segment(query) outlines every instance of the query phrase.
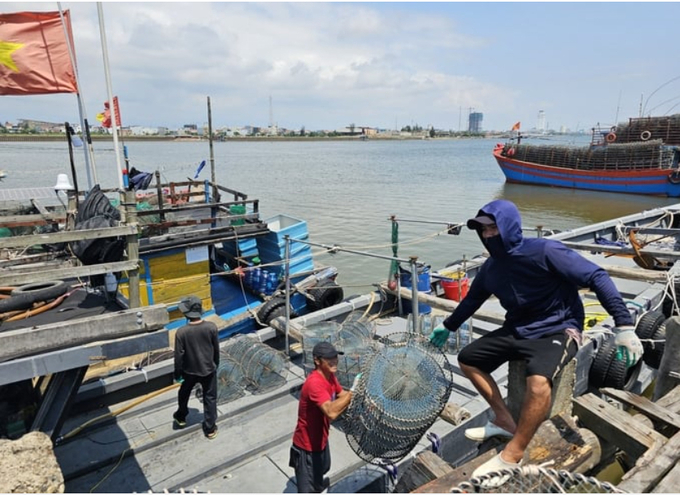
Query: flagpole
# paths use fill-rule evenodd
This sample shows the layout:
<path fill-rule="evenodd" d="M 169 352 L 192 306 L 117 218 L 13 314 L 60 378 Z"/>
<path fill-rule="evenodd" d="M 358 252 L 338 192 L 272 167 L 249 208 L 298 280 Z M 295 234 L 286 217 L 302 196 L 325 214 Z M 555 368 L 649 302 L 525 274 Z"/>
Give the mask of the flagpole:
<path fill-rule="evenodd" d="M 74 71 L 78 92 L 76 93 L 78 105 L 80 123 L 81 127 L 81 131 L 84 135 L 86 131 L 86 120 L 87 118 L 85 106 L 82 100 L 80 83 L 78 69 L 73 48 L 71 44 L 70 34 L 67 29 L 61 5 L 61 2 L 57 2 L 60 18 L 64 32 L 69 55 Z M 92 177 L 96 183 L 98 182 L 96 174 L 94 155 L 92 148 L 91 141 L 84 140 L 90 144 L 83 147 L 85 162 L 86 173 L 88 185 L 88 190 L 93 187 Z"/>
<path fill-rule="evenodd" d="M 113 133 L 114 150 L 116 159 L 118 173 L 119 189 L 124 190 L 123 175 L 123 169 L 120 154 L 118 138 L 118 128 L 117 124 L 118 118 L 114 103 L 111 82 L 107 47 L 102 3 L 97 1 L 97 7 L 99 19 L 100 34 L 101 40 L 107 91 L 109 103 L 109 107 L 111 118 L 111 122 Z"/>

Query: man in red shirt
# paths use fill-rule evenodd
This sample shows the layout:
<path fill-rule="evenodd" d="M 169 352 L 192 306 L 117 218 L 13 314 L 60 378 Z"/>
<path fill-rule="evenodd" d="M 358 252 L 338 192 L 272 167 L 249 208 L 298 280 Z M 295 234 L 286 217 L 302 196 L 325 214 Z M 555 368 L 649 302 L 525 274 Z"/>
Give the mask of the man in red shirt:
<path fill-rule="evenodd" d="M 303 384 L 299 400 L 297 425 L 293 437 L 293 444 L 291 448 L 289 465 L 295 469 L 298 493 L 319 493 L 329 486 L 329 480 L 323 476 L 330 470 L 331 460 L 328 439 L 330 422 L 338 418 L 350 404 L 352 393 L 361 375 L 357 375 L 350 391 L 343 390 L 336 377 L 339 354 L 345 354 L 337 351 L 333 345 L 328 342 L 320 342 L 314 346 L 312 351 L 315 367 Z"/>

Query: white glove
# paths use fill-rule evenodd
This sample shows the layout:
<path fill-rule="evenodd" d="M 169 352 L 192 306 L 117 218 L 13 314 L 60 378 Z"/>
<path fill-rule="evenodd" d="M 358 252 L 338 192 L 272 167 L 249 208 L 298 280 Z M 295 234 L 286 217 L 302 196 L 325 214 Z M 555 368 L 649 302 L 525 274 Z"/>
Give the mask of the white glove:
<path fill-rule="evenodd" d="M 634 366 L 642 356 L 644 351 L 642 344 L 639 338 L 635 333 L 635 327 L 631 325 L 614 328 L 614 332 L 616 333 L 614 342 L 617 347 L 616 354 L 617 359 L 625 362 L 627 368 Z"/>
<path fill-rule="evenodd" d="M 352 385 L 350 389 L 350 392 L 354 392 L 362 376 L 362 373 L 358 373 L 355 377 Z"/>

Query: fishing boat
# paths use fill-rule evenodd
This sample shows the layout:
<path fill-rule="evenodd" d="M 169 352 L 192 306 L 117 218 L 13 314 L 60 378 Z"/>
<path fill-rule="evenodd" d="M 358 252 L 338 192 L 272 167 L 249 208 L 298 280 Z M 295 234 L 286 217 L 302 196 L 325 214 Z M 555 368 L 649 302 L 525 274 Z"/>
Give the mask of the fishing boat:
<path fill-rule="evenodd" d="M 457 305 L 456 294 L 441 283 L 456 280 L 464 287 L 456 264 L 433 272 L 401 273 L 402 288 L 383 283 L 378 291 L 355 297 L 297 317 L 277 316 L 268 325 L 245 336 L 232 336 L 221 343 L 225 354 L 242 338 L 249 346 L 236 348 L 243 355 L 248 348 L 268 356 L 266 374 L 258 367 L 259 385 L 239 383 L 229 357 L 220 372 L 219 429 L 227 443 L 206 441 L 200 429 L 200 393 L 190 400 L 189 426 L 181 431 L 173 429 L 172 414 L 176 405 L 176 388 L 172 384 L 172 359 L 142 361 L 135 369 L 84 383 L 63 372 L 53 374 L 75 389 L 67 405 L 55 392 L 52 404 L 44 398 L 39 405 L 40 415 L 30 423 L 16 411 L 13 426 L 49 433 L 56 444 L 54 450 L 68 491 L 134 492 L 145 491 L 281 492 L 294 491 L 294 472 L 288 465 L 288 452 L 295 423 L 298 393 L 309 368 L 309 348 L 321 329 L 353 327 L 364 322 L 373 341 L 404 331 L 425 338 L 434 324 Z M 464 429 L 483 425 L 490 417 L 488 406 L 463 376 L 456 359 L 460 346 L 493 330 L 502 322 L 504 310 L 491 298 L 475 315 L 466 335 L 450 341 L 445 352 L 454 383 L 446 408 L 453 413 L 434 421 L 409 455 L 389 463 L 365 462 L 348 441 L 341 423 L 331 429 L 330 438 L 334 456 L 330 476 L 334 492 L 390 491 L 414 462 L 414 455 L 434 450 L 450 464 L 463 463 L 480 456 L 479 445 L 464 438 Z M 613 347 L 607 333 L 601 307 L 592 294 L 583 293 L 588 321 L 586 341 L 562 386 L 568 392 L 560 407 L 570 409 L 571 397 L 583 396 L 605 387 L 638 394 L 655 378 L 659 355 L 658 348 L 629 372 L 615 364 Z M 157 322 L 145 312 L 143 328 L 126 338 L 106 335 L 104 326 L 99 327 L 101 343 L 75 344 L 0 362 L 0 381 L 34 378 L 47 368 L 57 370 L 55 363 L 76 362 L 85 368 L 100 355 L 121 353 L 132 344 L 129 340 L 168 334 L 160 315 L 167 315 L 164 305 L 155 305 Z M 663 306 L 668 278 L 651 281 L 645 278 L 612 276 L 632 312 L 645 321 L 644 331 L 657 336 L 666 315 L 654 310 Z M 517 403 L 519 391 L 510 364 L 495 372 L 502 392 Z M 117 315 L 117 327 L 139 326 L 134 310 Z M 482 255 L 463 262 L 467 277 L 474 277 L 474 264 L 484 259 Z M 607 269 L 614 259 L 601 253 L 591 255 Z M 631 218 L 613 219 L 608 225 L 635 223 Z M 84 323 L 72 319 L 68 327 L 77 333 Z M 592 232 L 605 232 L 604 224 L 584 227 Z M 573 232 L 573 239 L 586 232 Z M 598 454 L 588 451 L 591 460 Z M 680 204 L 670 209 L 680 212 Z"/>
<path fill-rule="evenodd" d="M 627 124 L 604 129 L 599 127 L 593 128 L 591 142 L 589 146 L 538 145 L 520 144 L 514 142 L 498 143 L 492 153 L 508 182 L 623 193 L 680 197 L 680 115 L 662 117 L 631 118 Z"/>

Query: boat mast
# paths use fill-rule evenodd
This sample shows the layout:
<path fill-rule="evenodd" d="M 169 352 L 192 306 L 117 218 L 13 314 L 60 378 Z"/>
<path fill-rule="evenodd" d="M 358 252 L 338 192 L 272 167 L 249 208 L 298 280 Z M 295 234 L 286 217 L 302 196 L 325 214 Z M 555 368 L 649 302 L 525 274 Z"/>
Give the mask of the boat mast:
<path fill-rule="evenodd" d="M 118 129 L 117 122 L 119 118 L 116 112 L 116 108 L 114 104 L 111 84 L 106 36 L 104 23 L 102 2 L 97 2 L 97 8 L 99 20 L 100 33 L 105 74 L 107 92 L 111 117 L 111 123 L 113 134 L 114 150 L 117 164 L 119 188 L 122 190 L 124 189 L 122 164 L 120 154 L 118 139 Z"/>
<path fill-rule="evenodd" d="M 212 190 L 212 200 L 215 202 L 219 202 L 217 197 L 218 193 L 216 182 L 215 163 L 214 157 L 213 140 L 212 124 L 211 101 L 209 95 L 207 98 L 208 123 L 209 145 L 210 156 L 211 172 Z"/>
<path fill-rule="evenodd" d="M 78 91 L 76 94 L 77 98 L 81 128 L 81 132 L 83 133 L 84 141 L 88 143 L 84 148 L 84 153 L 86 173 L 88 184 L 88 190 L 93 187 L 93 177 L 96 184 L 97 179 L 94 156 L 90 139 L 88 138 L 89 134 L 87 130 L 87 119 L 86 110 L 82 100 L 78 68 L 75 58 L 73 47 L 71 43 L 71 38 L 67 29 L 60 1 L 57 4 L 62 25 L 64 32 L 70 60 L 74 70 L 74 74 Z"/>

